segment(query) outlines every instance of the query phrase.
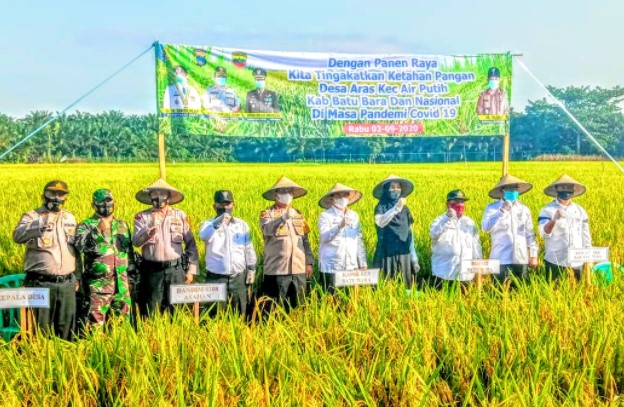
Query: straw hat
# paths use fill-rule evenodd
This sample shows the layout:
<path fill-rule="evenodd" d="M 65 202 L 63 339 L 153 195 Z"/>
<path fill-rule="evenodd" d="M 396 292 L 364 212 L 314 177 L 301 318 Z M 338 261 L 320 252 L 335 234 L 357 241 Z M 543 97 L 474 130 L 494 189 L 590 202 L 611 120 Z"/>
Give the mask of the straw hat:
<path fill-rule="evenodd" d="M 388 177 L 378 184 L 377 184 L 373 190 L 373 196 L 378 199 L 381 199 L 385 185 L 391 182 L 399 182 L 401 186 L 401 197 L 405 197 L 412 193 L 414 188 L 413 182 L 407 179 L 392 174 L 388 176 Z"/>
<path fill-rule="evenodd" d="M 158 180 L 144 189 L 138 192 L 135 196 L 138 201 L 147 205 L 151 205 L 151 201 L 150 194 L 153 191 L 165 191 L 169 193 L 169 204 L 173 205 L 181 202 L 184 200 L 184 196 L 181 192 L 169 185 L 164 179 L 160 178 Z"/>
<path fill-rule="evenodd" d="M 333 204 L 333 200 L 332 195 L 341 192 L 348 192 L 349 196 L 348 197 L 349 201 L 348 206 L 356 202 L 361 199 L 362 193 L 354 189 L 339 183 L 336 183 L 326 195 L 319 200 L 319 206 L 327 209 L 331 208 Z"/>
<path fill-rule="evenodd" d="M 308 191 L 288 178 L 282 175 L 275 184 L 262 195 L 264 199 L 272 201 L 276 200 L 276 190 L 283 188 L 292 188 L 293 190 L 292 194 L 294 199 L 304 196 Z"/>
<path fill-rule="evenodd" d="M 494 199 L 501 199 L 503 196 L 503 188 L 507 186 L 517 185 L 519 194 L 523 194 L 527 192 L 532 188 L 532 184 L 513 176 L 509 174 L 505 174 L 500 180 L 496 186 L 489 192 L 489 196 Z"/>
<path fill-rule="evenodd" d="M 545 188 L 544 193 L 549 196 L 556 197 L 557 193 L 556 187 L 560 185 L 573 185 L 574 190 L 572 197 L 580 196 L 586 192 L 586 187 L 578 182 L 568 175 L 564 174 L 564 175 L 560 176 L 557 180 L 547 187 Z"/>

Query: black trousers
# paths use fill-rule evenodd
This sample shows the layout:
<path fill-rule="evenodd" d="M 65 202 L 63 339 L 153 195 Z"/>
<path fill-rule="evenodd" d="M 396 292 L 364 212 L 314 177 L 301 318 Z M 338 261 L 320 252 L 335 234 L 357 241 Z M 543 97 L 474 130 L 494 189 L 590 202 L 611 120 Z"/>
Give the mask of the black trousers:
<path fill-rule="evenodd" d="M 274 299 L 285 307 L 287 311 L 298 306 L 303 300 L 306 294 L 307 282 L 305 274 L 292 274 L 290 275 L 265 275 L 263 282 L 263 290 L 264 294 Z"/>
<path fill-rule="evenodd" d="M 519 280 L 525 279 L 528 275 L 528 264 L 500 264 L 500 273 L 493 275 L 495 279 L 499 282 L 503 282 L 507 279 L 512 277 L 512 276 Z"/>
<path fill-rule="evenodd" d="M 33 311 L 38 329 L 49 334 L 53 334 L 65 340 L 72 340 L 76 321 L 76 280 L 73 274 L 69 280 L 62 282 L 51 282 L 38 279 L 28 273 L 24 283 L 26 287 L 49 288 L 50 308 L 39 308 L 33 309 Z"/>
<path fill-rule="evenodd" d="M 147 316 L 157 310 L 161 312 L 172 312 L 175 306 L 170 303 L 170 285 L 184 284 L 185 280 L 185 273 L 181 265 L 167 268 L 163 270 L 152 270 L 146 267 L 142 267 L 139 288 L 139 302 L 140 312 L 142 316 Z"/>
<path fill-rule="evenodd" d="M 215 315 L 218 308 L 225 309 L 230 306 L 241 315 L 246 315 L 247 311 L 248 299 L 246 280 L 247 273 L 243 272 L 230 276 L 221 275 L 207 271 L 206 274 L 206 283 L 211 284 L 226 284 L 228 299 L 228 303 L 221 302 L 217 304 L 210 304 L 209 310 L 211 315 Z"/>
<path fill-rule="evenodd" d="M 547 278 L 549 280 L 554 281 L 568 274 L 568 269 L 572 270 L 572 274 L 577 281 L 581 280 L 583 267 L 573 268 L 564 266 L 560 266 L 549 262 L 545 260 L 545 266 Z"/>

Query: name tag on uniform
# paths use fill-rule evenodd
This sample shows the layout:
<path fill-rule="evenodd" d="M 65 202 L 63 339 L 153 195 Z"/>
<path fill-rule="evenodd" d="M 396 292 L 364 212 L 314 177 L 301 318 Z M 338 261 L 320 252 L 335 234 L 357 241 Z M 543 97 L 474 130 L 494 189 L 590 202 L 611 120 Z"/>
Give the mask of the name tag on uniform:
<path fill-rule="evenodd" d="M 218 302 L 223 302 L 227 301 L 227 295 L 226 284 L 193 284 L 189 285 L 170 285 L 170 301 L 172 304 L 193 303 Z"/>
<path fill-rule="evenodd" d="M 377 285 L 379 280 L 379 273 L 380 269 L 377 269 L 337 271 L 334 274 L 335 278 L 334 281 L 334 285 L 337 287 L 349 286 L 370 285 Z"/>
<path fill-rule="evenodd" d="M 500 274 L 500 259 L 473 259 L 471 260 L 462 260 L 460 273 L 463 274 Z"/>
<path fill-rule="evenodd" d="M 568 262 L 609 262 L 609 247 L 592 247 L 590 248 L 568 248 Z"/>
<path fill-rule="evenodd" d="M 23 287 L 25 288 L 5 289 L 0 289 L 0 309 L 13 308 L 49 308 L 49 288 L 31 287 Z"/>

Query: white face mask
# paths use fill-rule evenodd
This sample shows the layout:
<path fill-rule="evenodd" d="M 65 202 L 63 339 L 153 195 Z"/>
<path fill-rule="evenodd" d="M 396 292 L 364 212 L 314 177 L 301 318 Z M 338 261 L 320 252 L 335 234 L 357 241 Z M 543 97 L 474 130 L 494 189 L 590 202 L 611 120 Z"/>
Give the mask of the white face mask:
<path fill-rule="evenodd" d="M 293 196 L 291 193 L 277 193 L 276 196 L 276 201 L 281 204 L 285 205 L 289 205 L 292 202 Z"/>
<path fill-rule="evenodd" d="M 344 197 L 340 198 L 336 198 L 333 203 L 335 207 L 336 207 L 339 209 L 345 209 L 348 205 L 349 201 L 348 197 Z"/>

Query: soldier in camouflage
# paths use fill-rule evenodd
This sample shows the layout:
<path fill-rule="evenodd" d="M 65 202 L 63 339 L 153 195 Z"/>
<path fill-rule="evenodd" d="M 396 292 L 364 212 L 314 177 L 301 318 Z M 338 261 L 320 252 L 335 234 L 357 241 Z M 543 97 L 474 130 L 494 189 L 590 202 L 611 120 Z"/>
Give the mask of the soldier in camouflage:
<path fill-rule="evenodd" d="M 134 253 L 129 229 L 126 223 L 114 217 L 114 198 L 111 191 L 107 189 L 99 189 L 94 192 L 92 205 L 95 210 L 95 214 L 78 225 L 76 234 L 75 249 L 84 255 L 83 287 L 87 290 L 89 306 L 88 316 L 91 323 L 101 325 L 113 314 L 129 316 L 132 307 L 130 291 L 135 281 L 136 275 L 134 261 Z"/>

